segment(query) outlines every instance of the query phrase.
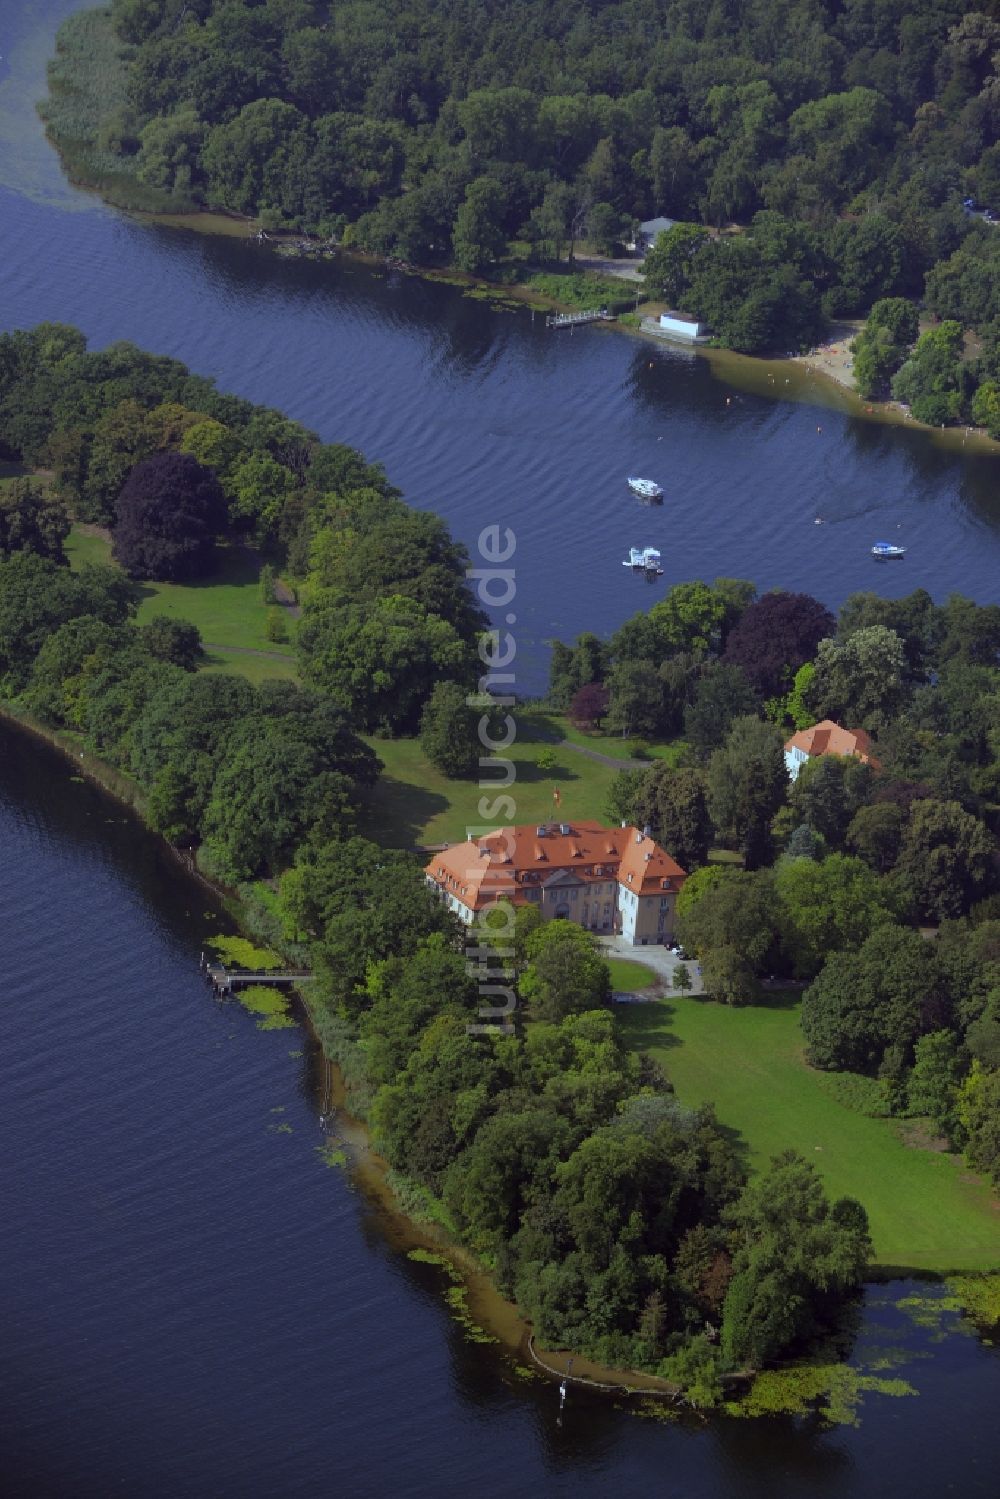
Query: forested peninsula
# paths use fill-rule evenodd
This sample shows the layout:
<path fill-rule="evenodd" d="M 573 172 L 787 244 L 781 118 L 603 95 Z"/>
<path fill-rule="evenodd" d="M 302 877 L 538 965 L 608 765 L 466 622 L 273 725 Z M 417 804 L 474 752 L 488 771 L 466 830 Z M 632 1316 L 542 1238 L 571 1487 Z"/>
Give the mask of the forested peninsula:
<path fill-rule="evenodd" d="M 709 324 L 716 342 L 743 353 L 803 351 L 821 339 L 831 318 L 865 317 L 880 300 L 905 298 L 946 329 L 915 352 L 898 314 L 875 319 L 860 362 L 859 387 L 865 396 L 886 396 L 892 375 L 908 363 L 892 392 L 931 425 L 970 420 L 1000 435 L 1000 227 L 987 210 L 1000 214 L 1000 21 L 989 6 L 971 11 L 957 0 L 871 5 L 865 0 L 693 5 L 664 0 L 481 5 L 464 0 L 345 0 L 335 6 L 309 0 L 114 0 L 109 9 L 74 14 L 61 30 L 43 115 L 72 173 L 128 206 L 172 210 L 205 207 L 254 216 L 264 228 L 302 231 L 421 266 L 452 265 L 503 283 L 564 267 L 576 244 L 606 256 L 655 215 L 681 221 L 669 254 L 649 262 L 645 288 Z M 613 302 L 617 282 L 593 292 Z M 564 298 L 580 292 L 562 277 Z"/>
<path fill-rule="evenodd" d="M 667 1070 L 610 1005 L 610 969 L 587 931 L 519 907 L 511 951 L 483 924 L 470 971 L 468 935 L 429 888 L 414 853 L 359 835 L 364 802 L 397 736 L 419 733 L 429 764 L 468 777 L 486 700 L 476 696 L 485 623 L 466 585 L 467 556 L 437 517 L 409 509 L 378 467 L 269 410 L 223 394 L 179 363 L 121 344 L 91 353 L 75 328 L 49 324 L 0 337 L 0 459 L 18 474 L 0 483 L 0 699 L 127 777 L 150 824 L 238 897 L 247 929 L 313 971 L 309 1014 L 392 1172 L 399 1201 L 472 1252 L 530 1321 L 540 1341 L 667 1377 L 700 1406 L 723 1401 L 727 1378 L 800 1354 L 836 1326 L 874 1253 L 864 1206 L 847 1194 L 831 1202 L 812 1162 L 789 1150 L 752 1175 L 735 1132 L 677 1098 Z M 1000 944 L 995 829 L 1000 743 L 1000 610 L 918 594 L 895 604 L 859 594 L 836 620 L 815 600 L 725 580 L 678 585 L 606 643 L 589 636 L 554 651 L 552 695 L 582 721 L 675 740 L 673 757 L 616 781 L 606 815 L 644 819 L 689 868 L 681 933 L 703 965 L 707 1005 L 753 1008 L 781 983 L 809 982 L 802 1017 L 810 1061 L 842 1078 L 852 1108 L 921 1119 L 1000 1183 Z M 135 619 L 140 593 L 154 579 L 210 579 L 231 548 L 254 549 L 268 589 L 280 573 L 301 599 L 296 645 L 299 680 L 262 682 L 205 670 L 198 629 L 175 618 Z M 785 733 L 818 713 L 836 713 L 871 730 L 879 765 L 822 757 L 789 788 L 781 753 Z M 520 998 L 515 1025 L 483 1030 L 478 974 L 490 945 Z M 70 525 L 108 530 L 115 565 L 66 565 Z"/>

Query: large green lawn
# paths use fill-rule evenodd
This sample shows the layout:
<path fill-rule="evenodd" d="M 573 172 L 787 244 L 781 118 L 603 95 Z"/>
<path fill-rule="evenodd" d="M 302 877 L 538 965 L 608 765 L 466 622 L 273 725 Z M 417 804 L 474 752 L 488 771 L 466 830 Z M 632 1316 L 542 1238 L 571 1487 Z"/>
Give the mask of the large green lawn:
<path fill-rule="evenodd" d="M 478 809 L 481 797 L 490 802 L 502 792 L 488 790 L 499 774 L 496 770 L 487 771 L 487 787 L 480 787 L 478 780 L 458 781 L 447 779 L 428 762 L 417 739 L 385 740 L 372 738 L 368 741 L 387 767 L 363 811 L 360 832 L 383 843 L 399 847 L 464 840 L 469 828 L 482 829 L 507 822 L 530 823 L 560 819 L 605 819 L 604 800 L 616 770 L 555 744 L 547 720 L 539 726 L 529 714 L 517 715 L 517 739 L 507 752 L 515 767 L 515 781 L 507 790 L 516 805 L 513 817 L 505 816 L 506 808 L 498 809 L 496 816 L 485 815 Z M 556 765 L 550 770 L 540 770 L 536 759 L 547 749 L 556 754 Z M 561 801 L 556 806 L 552 792 L 558 787 Z"/>
<path fill-rule="evenodd" d="M 216 649 L 207 651 L 205 663 L 200 669 L 205 673 L 220 673 L 245 676 L 253 685 L 273 680 L 298 681 L 296 662 L 293 657 L 282 658 L 258 656 L 233 650 Z"/>
<path fill-rule="evenodd" d="M 529 716 L 538 738 L 548 738 L 555 742 L 563 740 L 621 761 L 631 759 L 631 740 L 610 732 L 584 730 L 575 726 L 566 714 L 539 707 L 522 709 L 518 719 Z M 685 747 L 682 739 L 654 743 L 645 742 L 650 758 L 662 759 L 672 765 L 676 764 Z"/>
<path fill-rule="evenodd" d="M 690 998 L 672 998 L 620 1011 L 620 1024 L 633 1047 L 651 1052 L 664 1066 L 682 1102 L 692 1105 L 714 1101 L 720 1122 L 745 1144 L 749 1164 L 758 1169 L 781 1149 L 794 1148 L 816 1164 L 831 1194 L 856 1196 L 868 1210 L 878 1264 L 936 1271 L 997 1269 L 1000 1265 L 1000 1205 L 956 1157 L 903 1143 L 907 1125 L 898 1121 L 868 1118 L 843 1106 L 824 1089 L 824 1077 L 804 1064 L 797 1001 L 735 1009 Z"/>
<path fill-rule="evenodd" d="M 552 723 L 557 726 L 559 735 L 574 744 L 588 748 L 611 757 L 626 760 L 630 758 L 630 748 L 632 741 L 617 734 L 582 730 L 573 725 L 568 718 L 562 715 L 548 715 Z M 651 743 L 646 744 L 650 759 L 661 759 L 672 765 L 676 764 L 685 747 L 682 739 L 667 742 Z"/>
<path fill-rule="evenodd" d="M 428 762 L 415 738 L 386 741 L 370 737 L 369 742 L 387 767 L 364 812 L 361 831 L 375 840 L 399 847 L 465 839 L 469 827 L 480 829 L 508 822 L 531 823 L 556 820 L 591 819 L 607 821 L 606 796 L 617 771 L 613 765 L 604 765 L 570 746 L 584 746 L 617 758 L 623 754 L 621 741 L 607 736 L 591 736 L 574 729 L 563 716 L 538 708 L 522 708 L 515 713 L 517 737 L 507 754 L 516 767 L 515 782 L 506 790 L 516 805 L 511 817 L 504 807 L 485 817 L 478 808 L 481 797 L 490 802 L 502 792 L 488 790 L 499 774 L 496 770 L 486 771 L 487 785 L 481 788 L 478 781 L 450 781 Z M 536 762 L 546 750 L 557 756 L 553 768 L 542 770 Z M 674 746 L 662 745 L 653 750 L 668 757 L 676 751 Z M 557 788 L 561 798 L 557 805 L 552 796 Z"/>
<path fill-rule="evenodd" d="M 220 548 L 218 569 L 205 580 L 190 584 L 142 583 L 138 621 L 141 625 L 157 614 L 186 620 L 196 625 L 208 646 L 266 651 L 269 657 L 281 656 L 284 660 L 227 655 L 223 648 L 208 665 L 250 676 L 253 681 L 273 677 L 292 677 L 295 672 L 292 646 L 270 642 L 265 633 L 267 610 L 261 599 L 258 584 L 261 562 L 249 547 Z M 65 546 L 72 566 L 79 567 L 88 562 L 111 563 L 111 545 L 101 536 L 83 533 L 75 527 Z"/>
<path fill-rule="evenodd" d="M 611 986 L 614 991 L 626 993 L 639 991 L 649 987 L 657 982 L 657 974 L 645 964 L 626 959 L 611 958 L 607 960 L 610 975 Z"/>

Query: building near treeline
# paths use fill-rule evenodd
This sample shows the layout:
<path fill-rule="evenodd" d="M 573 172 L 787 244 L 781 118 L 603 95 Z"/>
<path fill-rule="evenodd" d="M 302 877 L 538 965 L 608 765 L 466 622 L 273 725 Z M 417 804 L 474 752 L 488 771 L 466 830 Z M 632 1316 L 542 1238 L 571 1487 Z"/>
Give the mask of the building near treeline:
<path fill-rule="evenodd" d="M 709 335 L 709 329 L 707 324 L 686 313 L 671 310 L 661 314 L 659 318 L 658 331 L 672 337 L 693 342 L 703 342 Z"/>
<path fill-rule="evenodd" d="M 595 821 L 505 827 L 436 851 L 424 870 L 428 882 L 465 925 L 499 901 L 508 900 L 515 906 L 536 906 L 544 919 L 567 919 L 595 933 L 617 934 L 636 946 L 663 943 L 673 936 L 676 899 L 687 874 L 653 839 L 649 830 L 628 826 L 609 828 Z"/>
<path fill-rule="evenodd" d="M 659 235 L 668 231 L 675 226 L 676 220 L 665 216 L 658 216 L 638 224 L 634 240 L 631 245 L 626 247 L 644 254 L 654 246 Z"/>
<path fill-rule="evenodd" d="M 863 729 L 845 729 L 831 720 L 824 720 L 808 728 L 797 732 L 784 744 L 784 759 L 790 777 L 794 782 L 806 760 L 828 754 L 857 758 L 864 763 L 878 765 L 873 755 L 870 735 Z"/>

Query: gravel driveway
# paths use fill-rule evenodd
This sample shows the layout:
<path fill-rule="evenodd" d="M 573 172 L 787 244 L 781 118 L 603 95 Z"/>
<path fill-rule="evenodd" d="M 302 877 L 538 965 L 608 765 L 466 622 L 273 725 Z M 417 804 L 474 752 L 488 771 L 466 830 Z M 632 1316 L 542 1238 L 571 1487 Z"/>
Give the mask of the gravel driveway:
<path fill-rule="evenodd" d="M 615 957 L 644 964 L 654 971 L 658 977 L 672 992 L 681 993 L 673 987 L 673 972 L 682 960 L 661 945 L 633 946 L 619 937 L 599 937 L 598 941 L 609 957 Z M 685 964 L 692 980 L 692 986 L 688 993 L 699 994 L 704 991 L 698 964 L 692 959 L 688 959 Z"/>

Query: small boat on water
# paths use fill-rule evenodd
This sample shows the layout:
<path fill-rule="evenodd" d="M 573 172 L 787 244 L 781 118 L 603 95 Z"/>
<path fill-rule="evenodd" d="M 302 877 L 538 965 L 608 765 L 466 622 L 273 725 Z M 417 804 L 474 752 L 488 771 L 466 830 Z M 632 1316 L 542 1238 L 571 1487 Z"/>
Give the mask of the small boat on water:
<path fill-rule="evenodd" d="M 632 492 L 640 498 L 649 501 L 658 501 L 663 499 L 663 489 L 655 481 L 646 478 L 629 476 L 627 480 L 628 485 Z"/>
<path fill-rule="evenodd" d="M 628 559 L 623 560 L 622 566 L 635 570 L 640 570 L 650 575 L 658 575 L 663 573 L 660 551 L 653 547 L 648 546 L 644 548 L 631 547 Z"/>
<path fill-rule="evenodd" d="M 874 558 L 883 560 L 903 557 L 907 548 L 884 541 L 879 541 L 872 546 L 871 551 Z"/>

